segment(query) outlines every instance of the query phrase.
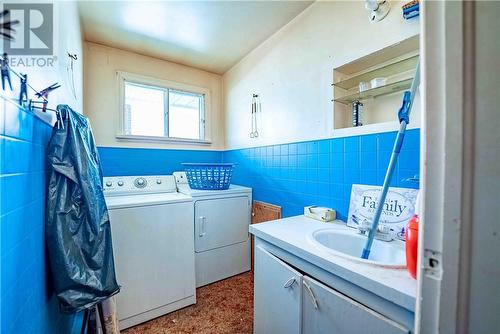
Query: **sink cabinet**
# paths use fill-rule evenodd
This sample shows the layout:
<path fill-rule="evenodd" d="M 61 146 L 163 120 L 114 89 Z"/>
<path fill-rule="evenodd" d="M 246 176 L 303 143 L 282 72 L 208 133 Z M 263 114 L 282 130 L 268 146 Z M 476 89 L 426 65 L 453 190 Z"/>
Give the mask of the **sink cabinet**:
<path fill-rule="evenodd" d="M 292 268 L 259 246 L 255 247 L 254 308 L 254 333 L 279 333 L 296 334 L 300 333 L 301 297 L 302 274 Z"/>
<path fill-rule="evenodd" d="M 399 324 L 327 286 L 309 277 L 303 276 L 302 326 L 302 334 L 338 333 L 347 334 L 368 333 L 395 334 L 408 333 L 409 331 Z"/>
<path fill-rule="evenodd" d="M 292 333 L 315 334 L 331 333 L 350 334 L 364 333 L 383 334 L 397 334 L 410 332 L 407 328 L 313 278 L 289 265 L 259 245 L 255 246 L 255 261 L 254 334 L 281 333 Z"/>

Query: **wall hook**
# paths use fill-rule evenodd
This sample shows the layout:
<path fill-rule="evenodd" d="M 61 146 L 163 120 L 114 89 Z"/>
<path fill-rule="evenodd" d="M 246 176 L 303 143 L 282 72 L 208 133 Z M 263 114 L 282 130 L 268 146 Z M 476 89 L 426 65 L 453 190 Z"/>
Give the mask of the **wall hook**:
<path fill-rule="evenodd" d="M 250 134 L 250 138 L 256 138 L 260 135 L 259 134 L 257 127 L 257 112 L 261 110 L 261 108 L 258 94 L 253 94 L 252 98 L 251 117 L 252 128 Z"/>
<path fill-rule="evenodd" d="M 75 83 L 74 74 L 74 62 L 78 60 L 77 54 L 72 54 L 68 52 L 67 53 L 67 54 L 69 58 L 69 63 L 66 69 L 68 77 L 69 85 L 74 98 L 77 99 Z"/>

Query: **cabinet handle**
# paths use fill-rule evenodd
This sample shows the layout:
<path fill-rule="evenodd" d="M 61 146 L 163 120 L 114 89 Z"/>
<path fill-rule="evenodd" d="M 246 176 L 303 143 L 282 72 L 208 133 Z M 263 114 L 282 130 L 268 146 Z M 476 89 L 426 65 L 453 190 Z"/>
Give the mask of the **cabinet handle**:
<path fill-rule="evenodd" d="M 317 309 L 319 308 L 318 305 L 316 297 L 315 297 L 313 292 L 311 288 L 307 282 L 303 281 L 303 284 L 306 289 L 307 290 L 312 301 L 315 309 Z"/>
<path fill-rule="evenodd" d="M 296 281 L 295 277 L 293 277 L 291 278 L 285 282 L 284 286 L 282 287 L 286 288 L 290 288 Z"/>
<path fill-rule="evenodd" d="M 203 237 L 206 234 L 205 231 L 206 217 L 202 216 L 199 217 L 200 224 L 200 228 L 199 237 Z"/>

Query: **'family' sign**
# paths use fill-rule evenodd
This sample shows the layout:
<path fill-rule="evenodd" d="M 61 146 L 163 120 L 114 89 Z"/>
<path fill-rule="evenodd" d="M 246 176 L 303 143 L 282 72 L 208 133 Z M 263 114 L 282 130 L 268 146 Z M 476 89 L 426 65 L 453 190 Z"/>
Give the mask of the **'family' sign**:
<path fill-rule="evenodd" d="M 418 193 L 417 189 L 402 188 L 390 187 L 385 202 L 382 204 L 383 208 L 380 220 L 380 223 L 389 225 L 390 227 L 399 238 L 404 239 L 404 230 L 408 221 L 413 215 L 415 210 L 416 198 Z M 352 187 L 350 200 L 349 213 L 347 223 L 348 226 L 355 227 L 361 222 L 365 220 L 372 222 L 379 200 L 382 187 L 366 185 L 354 184 Z"/>

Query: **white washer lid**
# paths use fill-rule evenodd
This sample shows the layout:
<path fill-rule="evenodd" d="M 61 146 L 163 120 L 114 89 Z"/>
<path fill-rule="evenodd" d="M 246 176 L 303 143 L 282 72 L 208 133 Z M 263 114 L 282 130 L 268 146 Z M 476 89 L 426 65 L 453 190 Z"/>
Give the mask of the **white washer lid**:
<path fill-rule="evenodd" d="M 105 197 L 106 202 L 108 209 L 126 208 L 131 207 L 145 206 L 165 204 L 187 202 L 192 202 L 193 199 L 188 195 L 183 194 L 175 192 L 177 193 L 161 193 L 153 194 L 135 195 L 113 196 L 109 196 Z"/>

